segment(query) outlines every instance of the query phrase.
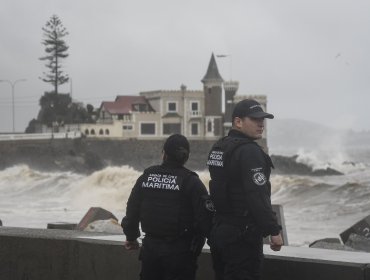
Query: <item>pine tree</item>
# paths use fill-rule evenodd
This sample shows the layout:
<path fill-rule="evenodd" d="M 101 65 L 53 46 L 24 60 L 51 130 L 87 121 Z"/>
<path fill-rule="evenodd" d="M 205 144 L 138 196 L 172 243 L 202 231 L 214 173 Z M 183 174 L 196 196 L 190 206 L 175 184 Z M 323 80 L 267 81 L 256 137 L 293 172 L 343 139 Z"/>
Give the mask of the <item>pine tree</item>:
<path fill-rule="evenodd" d="M 48 62 L 44 65 L 50 70 L 47 73 L 43 72 L 44 76 L 45 77 L 41 78 L 44 82 L 52 84 L 54 88 L 54 93 L 58 95 L 58 86 L 68 82 L 69 78 L 67 74 L 62 71 L 62 65 L 60 60 L 68 57 L 67 49 L 69 48 L 63 38 L 69 34 L 59 18 L 54 14 L 42 29 L 44 32 L 44 39 L 42 43 L 45 47 L 46 55 L 40 58 L 40 60 L 45 60 Z"/>

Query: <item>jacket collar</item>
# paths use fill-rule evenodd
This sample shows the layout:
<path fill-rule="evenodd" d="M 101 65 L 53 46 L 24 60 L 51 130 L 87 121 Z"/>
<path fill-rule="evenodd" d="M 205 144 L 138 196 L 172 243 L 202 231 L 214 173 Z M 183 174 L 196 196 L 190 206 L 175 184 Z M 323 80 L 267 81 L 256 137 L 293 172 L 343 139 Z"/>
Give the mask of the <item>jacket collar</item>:
<path fill-rule="evenodd" d="M 233 137 L 242 138 L 247 139 L 251 141 L 253 141 L 255 140 L 251 138 L 246 135 L 240 131 L 239 131 L 235 129 L 231 129 L 228 134 L 228 136 Z"/>
<path fill-rule="evenodd" d="M 166 159 L 168 160 L 164 160 L 161 165 L 162 167 L 167 168 L 179 168 L 183 167 L 183 165 L 178 163 L 179 162 L 177 162 L 170 160 Z"/>

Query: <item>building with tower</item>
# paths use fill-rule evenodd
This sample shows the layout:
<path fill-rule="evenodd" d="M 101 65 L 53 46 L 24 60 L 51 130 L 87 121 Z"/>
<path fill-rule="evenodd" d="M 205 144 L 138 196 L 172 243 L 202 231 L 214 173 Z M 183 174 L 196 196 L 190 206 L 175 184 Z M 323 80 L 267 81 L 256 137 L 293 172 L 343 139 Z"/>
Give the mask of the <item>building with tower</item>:
<path fill-rule="evenodd" d="M 203 84 L 203 91 L 205 103 L 204 110 L 206 130 L 205 133 L 205 137 L 221 136 L 222 134 L 223 121 L 222 104 L 222 88 L 223 80 L 218 70 L 217 64 L 213 53 L 206 73 L 203 79 L 201 80 Z"/>
<path fill-rule="evenodd" d="M 142 92 L 138 95 L 124 96 L 117 96 L 114 101 L 105 101 L 101 103 L 96 124 L 80 124 L 80 131 L 87 137 L 134 139 L 157 139 L 164 138 L 174 133 L 181 133 L 190 139 L 203 140 L 215 140 L 227 134 L 231 126 L 231 116 L 235 103 L 243 99 L 250 98 L 256 99 L 266 109 L 266 95 L 238 95 L 239 81 L 225 81 L 220 74 L 214 54 L 212 54 L 206 73 L 201 81 L 203 85 L 203 90 L 188 90 L 184 84 L 177 90 L 157 90 Z M 261 145 L 265 145 L 265 139 L 262 139 Z"/>

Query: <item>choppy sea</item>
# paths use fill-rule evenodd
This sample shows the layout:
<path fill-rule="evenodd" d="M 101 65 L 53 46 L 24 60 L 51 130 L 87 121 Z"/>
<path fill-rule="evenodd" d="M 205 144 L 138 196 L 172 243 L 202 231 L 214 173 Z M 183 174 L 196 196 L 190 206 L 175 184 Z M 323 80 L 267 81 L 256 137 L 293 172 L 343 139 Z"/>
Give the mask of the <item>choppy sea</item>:
<path fill-rule="evenodd" d="M 294 152 L 298 157 L 298 161 L 305 163 L 315 168 L 332 167 L 340 171 L 345 175 L 316 177 L 310 176 L 284 175 L 272 174 L 272 202 L 283 206 L 289 244 L 295 246 L 305 246 L 318 239 L 329 237 L 339 237 L 340 233 L 361 219 L 370 214 L 370 149 L 366 146 L 341 153 L 327 153 L 323 151 L 316 152 L 300 150 Z M 101 207 L 111 212 L 120 219 L 124 216 L 126 202 L 132 187 L 140 173 L 128 166 L 109 167 L 88 175 L 84 175 L 67 172 L 43 172 L 32 169 L 32 166 L 18 165 L 0 171 L 0 218 L 5 226 L 40 228 L 46 228 L 48 223 L 57 222 L 78 223 L 86 213 L 90 207 Z M 203 182 L 208 186 L 209 176 L 206 170 L 198 172 Z M 276 151 L 281 155 L 285 151 Z"/>

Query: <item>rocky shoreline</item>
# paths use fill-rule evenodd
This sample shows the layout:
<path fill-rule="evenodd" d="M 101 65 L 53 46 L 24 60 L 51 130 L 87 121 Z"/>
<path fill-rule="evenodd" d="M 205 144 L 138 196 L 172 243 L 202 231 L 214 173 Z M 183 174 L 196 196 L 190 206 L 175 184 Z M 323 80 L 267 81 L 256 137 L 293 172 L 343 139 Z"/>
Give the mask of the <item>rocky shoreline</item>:
<path fill-rule="evenodd" d="M 92 139 L 80 138 L 78 139 L 60 139 L 16 141 L 4 141 L 0 142 L 0 169 L 2 170 L 15 165 L 22 164 L 26 164 L 34 169 L 46 171 L 68 171 L 88 174 L 104 168 L 108 166 L 117 166 L 128 165 L 137 170 L 142 171 L 148 166 L 160 163 L 163 140 L 98 140 Z M 328 168 L 326 169 L 314 170 L 310 167 L 296 161 L 296 156 L 288 157 L 276 155 L 270 156 L 275 166 L 274 174 L 290 174 L 315 176 L 332 175 L 340 175 L 341 173 L 333 169 Z M 191 149 L 191 155 L 187 165 L 188 168 L 201 171 L 206 169 L 205 162 L 210 148 L 214 141 L 200 141 L 190 141 Z"/>

